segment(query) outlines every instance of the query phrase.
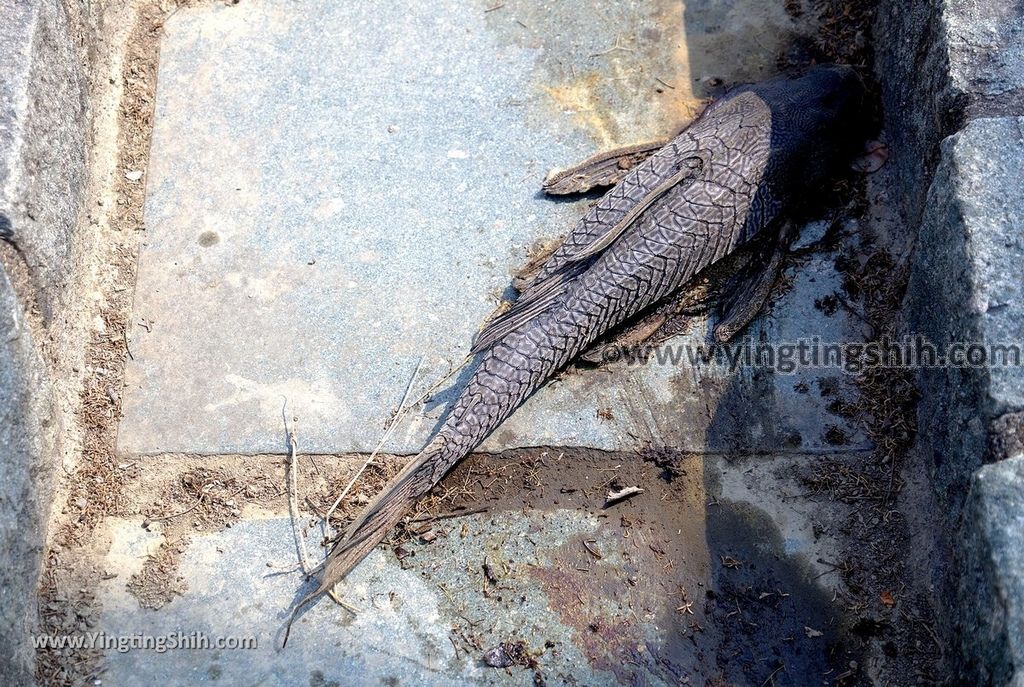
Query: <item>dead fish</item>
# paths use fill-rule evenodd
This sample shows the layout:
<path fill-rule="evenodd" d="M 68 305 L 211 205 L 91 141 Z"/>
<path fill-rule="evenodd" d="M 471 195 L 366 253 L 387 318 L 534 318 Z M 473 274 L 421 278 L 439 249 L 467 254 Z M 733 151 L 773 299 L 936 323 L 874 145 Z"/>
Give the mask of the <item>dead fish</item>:
<path fill-rule="evenodd" d="M 478 355 L 473 375 L 451 407 L 438 433 L 362 512 L 331 552 L 319 587 L 307 600 L 325 591 L 347 575 L 458 461 L 474 449 L 533 393 L 567 365 L 614 330 L 653 310 L 663 322 L 684 300 L 690 286 L 739 254 L 747 264 L 731 278 L 714 337 L 725 341 L 748 323 L 765 304 L 785 249 L 784 218 L 791 207 L 816 194 L 853 160 L 863 143 L 853 132 L 860 130 L 864 85 L 851 67 L 832 65 L 814 67 L 795 80 L 782 78 L 739 88 L 709 106 L 697 120 L 664 146 L 633 146 L 624 150 L 624 164 L 608 163 L 615 155 L 605 154 L 561 175 L 572 183 L 560 185 L 558 174 L 548 178 L 549 190 L 586 188 L 588 182 L 617 184 L 588 212 L 527 283 L 512 308 L 483 327 L 471 350 Z"/>

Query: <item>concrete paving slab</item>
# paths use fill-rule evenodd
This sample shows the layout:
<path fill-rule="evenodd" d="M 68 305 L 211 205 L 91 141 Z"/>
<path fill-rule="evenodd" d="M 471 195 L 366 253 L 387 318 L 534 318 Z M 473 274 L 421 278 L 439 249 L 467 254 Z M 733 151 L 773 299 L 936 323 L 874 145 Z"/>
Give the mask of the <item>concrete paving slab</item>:
<path fill-rule="evenodd" d="M 585 202 L 550 202 L 537 193 L 543 174 L 601 149 L 664 135 L 692 117 L 708 78 L 751 79 L 770 74 L 775 53 L 797 29 L 780 2 L 729 2 L 657 3 L 511 2 L 489 13 L 485 4 L 375 7 L 352 3 L 304 8 L 261 0 L 231 7 L 218 4 L 181 10 L 168 22 L 162 53 L 147 202 L 147 238 L 141 255 L 119 445 L 125 452 L 258 453 L 282 451 L 280 409 L 286 396 L 306 453 L 367 452 L 375 447 L 421 356 L 424 363 L 413 395 L 437 381 L 464 353 L 534 240 L 564 233 L 584 211 Z M 835 423 L 849 447 L 867 445 L 843 419 L 829 417 L 821 387 L 842 394 L 842 374 L 768 375 L 624 365 L 569 375 L 538 393 L 484 448 L 561 444 L 620 450 L 654 440 L 690 450 L 831 450 L 827 435 Z M 828 341 L 859 338 L 859 326 L 842 311 L 826 317 L 811 306 L 839 284 L 830 260 L 823 256 L 793 269 L 794 288 L 750 336 L 817 335 Z M 457 386 L 397 431 L 385 451 L 413 454 L 421 447 Z M 754 16 L 764 49 L 746 48 L 734 64 L 701 47 L 748 30 Z M 690 342 L 707 334 L 699 322 Z"/>
<path fill-rule="evenodd" d="M 113 686 L 141 684 L 376 685 L 531 684 L 534 670 L 519 666 L 506 670 L 485 666 L 482 653 L 502 642 L 522 642 L 537 662 L 537 671 L 548 684 L 677 684 L 687 676 L 696 682 L 725 675 L 730 684 L 760 684 L 783 655 L 790 678 L 823 668 L 839 637 L 830 627 L 842 623 L 827 602 L 839 577 L 826 576 L 838 542 L 814 524 L 843 517 L 844 506 L 823 507 L 793 500 L 798 459 L 779 457 L 771 461 L 695 457 L 685 462 L 683 475 L 669 482 L 658 478 L 654 464 L 627 467 L 631 479 L 652 476 L 646 493 L 609 511 L 584 506 L 585 496 L 562 495 L 562 506 L 530 508 L 490 500 L 491 512 L 435 522 L 432 543 L 408 542 L 401 562 L 391 549 L 378 549 L 348 577 L 338 592 L 361 612 L 354 616 L 324 598 L 298 618 L 285 649 L 280 649 L 281 630 L 302 578 L 296 573 L 281 573 L 296 560 L 288 518 L 263 514 L 218 532 L 192 535 L 178 567 L 189 589 L 158 610 L 144 610 L 125 588 L 125 579 L 138 570 L 161 538 L 131 522 L 114 520 L 109 533 L 113 546 L 100 567 L 107 575 L 97 592 L 103 608 L 96 630 L 106 637 L 158 636 L 257 638 L 257 649 L 106 651 L 102 683 Z M 743 628 L 735 628 L 734 594 L 761 599 L 744 607 Z M 539 478 L 558 495 L 554 457 Z M 588 473 L 604 481 L 604 475 L 599 464 L 588 464 Z M 743 561 L 736 569 L 721 565 L 723 555 Z M 821 629 L 826 636 L 810 637 L 803 628 Z M 562 474 L 580 485 L 579 470 Z"/>

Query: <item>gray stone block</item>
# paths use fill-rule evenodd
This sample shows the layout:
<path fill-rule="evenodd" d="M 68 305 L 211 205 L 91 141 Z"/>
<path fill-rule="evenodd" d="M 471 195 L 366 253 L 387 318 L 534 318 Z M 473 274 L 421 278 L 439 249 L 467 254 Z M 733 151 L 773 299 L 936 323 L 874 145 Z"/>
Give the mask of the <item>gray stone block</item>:
<path fill-rule="evenodd" d="M 1005 0 L 947 0 L 943 3 L 942 24 L 948 41 L 950 94 L 959 101 L 968 118 L 1016 115 L 1024 115 L 1024 4 Z"/>
<path fill-rule="evenodd" d="M 963 528 L 964 566 L 960 582 L 960 590 L 965 620 L 959 632 L 961 654 L 965 659 L 964 674 L 965 684 L 1008 685 L 1019 687 L 1024 684 L 1024 454 L 983 468 L 974 475 Z"/>
<path fill-rule="evenodd" d="M 0 7 L 0 214 L 6 227 L 5 234 L 21 249 L 42 313 L 49 319 L 62 302 L 73 271 L 75 260 L 73 237 L 86 184 L 87 110 L 87 82 L 83 72 L 79 50 L 80 27 L 73 23 L 67 12 L 77 4 L 48 0 L 4 2 Z"/>
<path fill-rule="evenodd" d="M 940 345 L 954 342 L 1021 345 L 1024 331 L 1024 192 L 1018 173 L 1024 164 L 1024 118 L 977 119 L 942 144 L 942 157 L 931 188 L 912 263 L 906 306 L 908 330 Z M 992 367 L 971 369 L 935 368 L 920 371 L 920 384 L 923 398 L 919 406 L 920 445 L 934 457 L 937 490 L 953 503 L 962 501 L 967 481 L 986 453 L 988 424 L 1001 415 L 1024 409 L 1024 370 L 1020 366 Z"/>
<path fill-rule="evenodd" d="M 956 130 L 954 122 L 957 118 L 941 95 L 948 92 L 948 53 L 946 37 L 941 25 L 941 4 L 929 1 L 880 0 L 874 30 L 876 50 L 875 69 L 880 86 L 886 121 L 885 136 L 892 152 L 889 162 L 895 178 L 900 179 L 899 209 L 908 226 L 915 227 L 919 221 L 935 164 L 939 141 Z"/>
<path fill-rule="evenodd" d="M 36 599 L 61 431 L 46 361 L 40 352 L 42 340 L 50 334 L 26 327 L 23 309 L 37 306 L 49 323 L 62 313 L 75 263 L 75 232 L 84 195 L 87 133 L 86 81 L 82 66 L 82 28 L 75 13 L 84 11 L 78 2 L 51 0 L 0 2 L 0 237 L 19 249 L 0 242 L 0 492 L 0 684 L 19 685 L 34 683 L 34 651 L 30 637 L 36 626 Z"/>
<path fill-rule="evenodd" d="M 0 685 L 27 685 L 33 681 L 34 654 L 30 639 L 36 616 L 36 590 L 40 572 L 50 500 L 50 487 L 56 459 L 56 419 L 53 415 L 49 384 L 30 332 L 24 325 L 21 307 L 6 275 L 0 266 Z"/>
<path fill-rule="evenodd" d="M 1024 152 L 1019 115 L 1024 115 L 1024 52 L 1022 45 L 1024 6 L 1001 0 L 961 0 L 927 1 L 881 0 L 875 27 L 876 69 L 881 84 L 893 173 L 900 179 L 899 213 L 911 236 L 920 225 L 902 319 L 904 332 L 922 334 L 938 344 L 953 341 L 1023 341 L 1024 305 L 1021 301 L 1024 196 L 1018 179 Z M 946 369 L 921 370 L 918 378 L 922 399 L 918 407 L 918 451 L 933 465 L 933 484 L 943 510 L 939 546 L 955 560 L 963 561 L 957 533 L 971 477 L 985 459 L 1001 459 L 1020 441 L 1021 369 Z M 934 574 L 939 603 L 950 607 L 975 608 L 977 598 L 993 595 L 992 581 L 978 576 L 958 580 L 946 565 L 937 562 Z M 960 643 L 961 657 L 976 677 L 1003 669 L 986 665 L 996 658 L 979 640 Z M 940 632 L 948 638 L 965 630 L 956 626 L 958 614 L 943 614 Z"/>
<path fill-rule="evenodd" d="M 893 153 L 890 161 L 902 183 L 900 208 L 910 227 L 918 224 L 941 140 L 957 131 L 967 119 L 1024 114 L 1024 5 L 1003 0 L 952 0 L 932 1 L 880 0 L 875 27 L 876 65 L 888 125 L 886 135 Z"/>
<path fill-rule="evenodd" d="M 1002 415 L 991 422 L 989 426 L 989 454 L 993 461 L 1003 460 L 1012 456 L 1024 453 L 1024 412 L 1014 412 Z"/>

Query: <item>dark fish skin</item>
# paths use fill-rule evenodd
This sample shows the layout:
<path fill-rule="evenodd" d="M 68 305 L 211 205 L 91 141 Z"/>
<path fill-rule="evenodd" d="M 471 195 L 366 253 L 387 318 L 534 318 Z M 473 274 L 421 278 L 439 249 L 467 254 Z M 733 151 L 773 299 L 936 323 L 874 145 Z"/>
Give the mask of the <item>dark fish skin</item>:
<path fill-rule="evenodd" d="M 855 156 L 864 88 L 852 68 L 841 66 L 818 66 L 796 79 L 778 79 L 738 89 L 708 107 L 701 117 L 658 152 L 632 170 L 587 213 L 508 313 L 487 327 L 476 342 L 480 354 L 476 369 L 433 439 L 361 514 L 331 553 L 317 595 L 344 577 L 458 461 L 473 450 L 537 389 L 605 333 L 649 307 L 672 296 L 697 275 L 765 231 L 775 230 L 780 214 L 814 194 Z"/>

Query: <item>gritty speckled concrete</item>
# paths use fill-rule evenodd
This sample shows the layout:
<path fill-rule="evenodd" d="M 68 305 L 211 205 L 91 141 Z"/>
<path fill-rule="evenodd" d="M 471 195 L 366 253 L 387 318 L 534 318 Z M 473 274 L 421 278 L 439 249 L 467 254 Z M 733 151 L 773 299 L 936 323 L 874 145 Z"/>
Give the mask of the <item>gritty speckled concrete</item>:
<path fill-rule="evenodd" d="M 608 5 L 616 21 L 608 22 L 587 3 L 559 3 L 556 20 L 544 25 L 545 12 L 530 3 L 511 3 L 491 13 L 457 3 L 391 8 L 350 4 L 317 8 L 314 18 L 274 2 L 216 5 L 176 13 L 164 38 L 146 211 L 147 236 L 140 264 L 119 448 L 132 452 L 252 453 L 281 451 L 281 406 L 287 397 L 304 452 L 371 451 L 422 355 L 423 363 L 412 397 L 443 377 L 450 363 L 459 362 L 535 240 L 564 233 L 584 211 L 587 201 L 550 201 L 537 192 L 546 169 L 579 160 L 598 149 L 661 136 L 685 123 L 708 76 L 736 79 L 764 76 L 766 56 L 716 63 L 707 49 L 691 60 L 678 46 L 748 30 L 749 13 L 694 3 L 684 16 L 675 3 L 658 3 L 655 16 L 628 2 Z M 570 374 L 540 392 L 482 447 L 487 450 L 534 445 L 581 445 L 604 449 L 634 448 L 652 440 L 691 450 L 829 450 L 823 434 L 835 423 L 857 448 L 867 444 L 844 419 L 827 415 L 822 383 L 846 387 L 842 372 L 771 376 L 670 366 L 619 367 Z M 838 278 L 827 257 L 795 266 L 791 292 L 748 333 L 777 340 L 816 335 L 826 341 L 858 338 L 860 325 L 843 310 L 826 316 L 811 305 L 837 288 Z M 401 426 L 384 450 L 414 454 L 428 437 L 457 384 Z M 779 42 L 793 29 L 780 4 L 758 5 L 766 41 Z M 687 341 L 700 344 L 708 330 L 700 321 Z M 815 393 L 796 392 L 801 382 Z"/>
<path fill-rule="evenodd" d="M 177 570 L 188 590 L 158 610 L 141 609 L 124 585 L 161 543 L 160 525 L 144 530 L 136 520 L 111 520 L 108 533 L 114 545 L 99 564 L 106 576 L 97 590 L 104 603 L 95 630 L 107 637 L 203 635 L 211 642 L 219 638 L 256 638 L 255 649 L 105 652 L 103 681 L 105 685 L 156 684 L 171 686 L 200 684 L 319 685 L 423 685 L 475 684 L 516 685 L 532 683 L 533 671 L 520 665 L 504 671 L 484 665 L 482 653 L 502 642 L 524 641 L 547 684 L 678 684 L 678 677 L 720 674 L 714 651 L 723 640 L 702 590 L 719 590 L 740 576 L 757 589 L 784 589 L 794 600 L 771 612 L 774 625 L 759 631 L 773 636 L 750 641 L 767 645 L 778 640 L 783 622 L 796 638 L 793 659 L 814 667 L 828 643 L 799 632 L 806 625 L 823 628 L 835 611 L 823 607 L 832 580 L 822 578 L 835 554 L 836 539 L 818 532 L 789 494 L 795 484 L 792 474 L 799 459 L 776 456 L 775 460 L 694 459 L 685 465 L 693 478 L 681 478 L 672 486 L 655 478 L 649 491 L 611 510 L 600 509 L 601 496 L 565 495 L 561 508 L 504 508 L 497 496 L 487 513 L 434 522 L 429 545 L 415 539 L 402 545 L 402 561 L 390 547 L 374 551 L 338 588 L 339 595 L 358 611 L 354 615 L 323 597 L 298 616 L 285 648 L 280 648 L 290 606 L 310 588 L 294 568 L 295 551 L 289 518 L 251 511 L 244 520 L 218 532 L 195 532 L 184 546 Z M 725 551 L 750 562 L 750 571 L 725 574 L 717 561 Z M 591 465 L 583 474 L 565 473 L 566 486 L 607 479 Z M 694 603 L 690 612 L 675 611 L 681 587 Z M 545 472 L 545 487 L 559 493 L 554 472 Z M 319 533 L 308 531 L 312 551 Z M 549 454 L 548 467 L 561 459 Z M 673 508 L 658 507 L 670 498 Z"/>

